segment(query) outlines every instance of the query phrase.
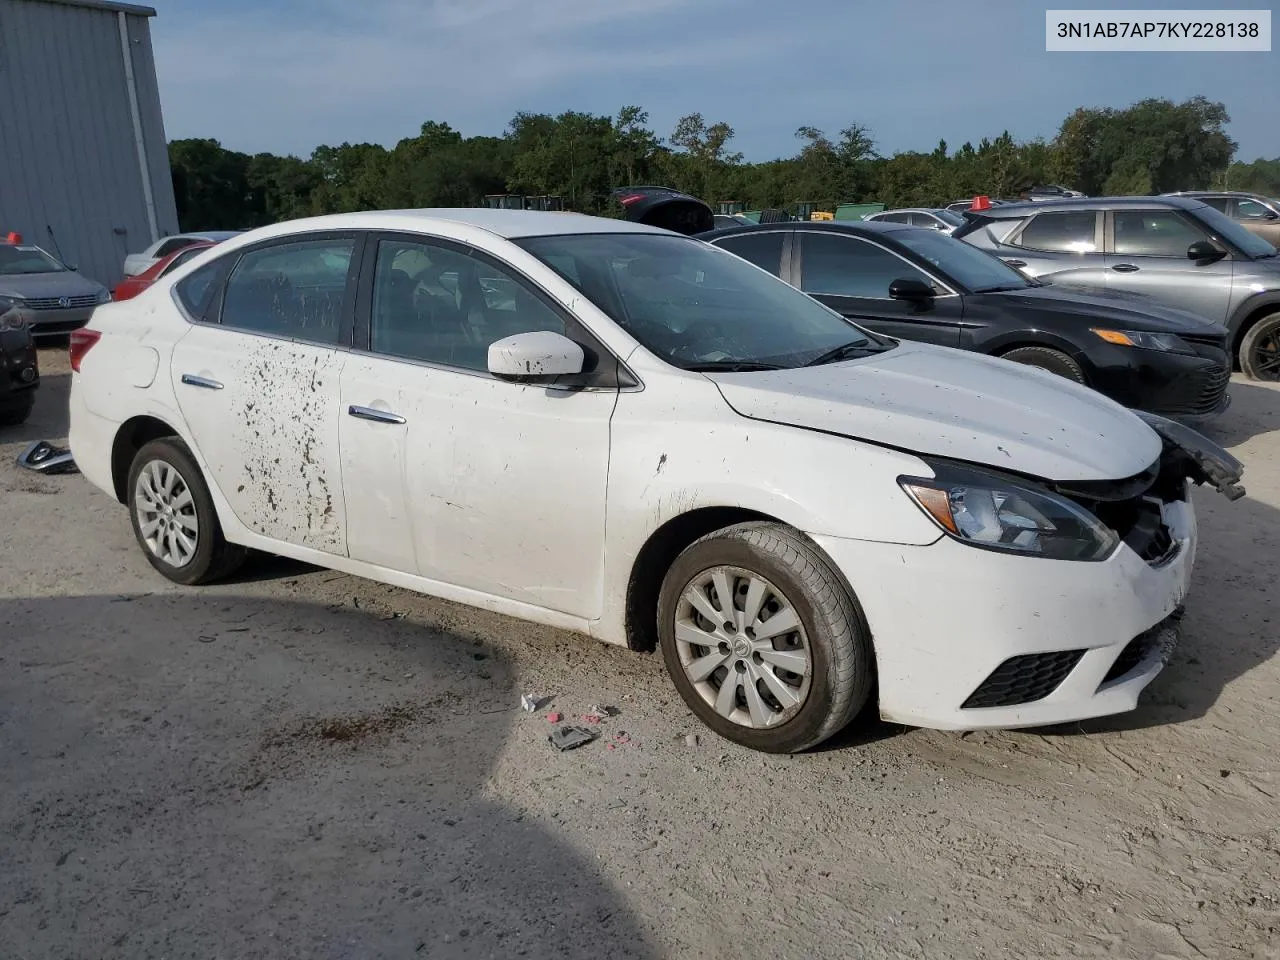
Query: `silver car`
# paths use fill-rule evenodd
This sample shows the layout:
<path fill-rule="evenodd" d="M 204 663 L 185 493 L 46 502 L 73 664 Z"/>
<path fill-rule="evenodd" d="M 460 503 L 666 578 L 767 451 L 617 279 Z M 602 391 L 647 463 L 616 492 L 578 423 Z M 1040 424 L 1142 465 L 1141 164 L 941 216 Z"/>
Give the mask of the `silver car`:
<path fill-rule="evenodd" d="M 1240 368 L 1252 379 L 1280 381 L 1280 258 L 1275 247 L 1207 204 L 1187 197 L 1123 197 L 1078 199 L 1007 205 L 969 213 L 965 224 L 952 235 L 991 252 L 1026 274 L 1054 283 L 1144 295 L 1176 307 L 1188 309 L 1229 327 Z"/>
<path fill-rule="evenodd" d="M 80 274 L 35 244 L 0 244 L 0 312 L 11 309 L 24 321 L 35 338 L 68 333 L 85 325 L 96 306 L 110 301 L 110 294 L 106 287 Z"/>
<path fill-rule="evenodd" d="M 937 230 L 949 235 L 964 222 L 964 218 L 953 211 L 943 208 L 902 208 L 870 214 L 862 219 L 872 222 L 887 222 L 905 224 Z"/>

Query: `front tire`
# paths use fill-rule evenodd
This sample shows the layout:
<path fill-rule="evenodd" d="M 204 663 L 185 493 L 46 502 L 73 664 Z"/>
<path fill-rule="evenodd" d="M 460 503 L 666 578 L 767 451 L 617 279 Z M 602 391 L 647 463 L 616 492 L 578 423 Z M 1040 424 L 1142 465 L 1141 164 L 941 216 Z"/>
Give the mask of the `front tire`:
<path fill-rule="evenodd" d="M 176 438 L 164 438 L 147 443 L 136 454 L 128 477 L 129 505 L 132 524 L 138 544 L 153 567 L 171 581 L 186 585 L 204 584 L 228 576 L 244 562 L 248 550 L 225 541 L 208 488 L 199 469 L 186 446 Z"/>
<path fill-rule="evenodd" d="M 692 711 L 717 734 L 744 746 L 769 753 L 793 753 L 813 747 L 845 727 L 866 703 L 872 687 L 873 657 L 869 630 L 855 598 L 825 556 L 796 531 L 778 523 L 754 522 L 726 528 L 698 540 L 679 555 L 665 576 L 658 600 L 658 634 L 663 657 L 674 684 Z"/>
<path fill-rule="evenodd" d="M 1003 359 L 1039 368 L 1080 384 L 1086 383 L 1083 371 L 1077 362 L 1069 355 L 1061 351 L 1046 347 L 1029 346 L 1015 348 L 1001 355 Z"/>
<path fill-rule="evenodd" d="M 21 404 L 0 409 L 0 426 L 18 426 L 26 422 L 30 416 L 34 406 L 34 395 L 27 397 Z"/>
<path fill-rule="evenodd" d="M 1241 369 L 1251 380 L 1273 382 L 1280 380 L 1280 312 L 1262 318 L 1249 329 L 1241 341 L 1239 352 L 1239 360 Z"/>

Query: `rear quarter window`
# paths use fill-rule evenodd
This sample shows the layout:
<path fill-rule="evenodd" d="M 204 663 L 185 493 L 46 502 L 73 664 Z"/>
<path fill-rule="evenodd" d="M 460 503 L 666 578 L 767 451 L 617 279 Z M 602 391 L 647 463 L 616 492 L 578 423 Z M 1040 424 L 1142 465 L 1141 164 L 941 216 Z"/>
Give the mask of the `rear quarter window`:
<path fill-rule="evenodd" d="M 226 258 L 222 258 L 195 271 L 175 285 L 173 292 L 191 319 L 200 320 L 205 318 L 214 295 L 224 276 L 227 267 Z"/>

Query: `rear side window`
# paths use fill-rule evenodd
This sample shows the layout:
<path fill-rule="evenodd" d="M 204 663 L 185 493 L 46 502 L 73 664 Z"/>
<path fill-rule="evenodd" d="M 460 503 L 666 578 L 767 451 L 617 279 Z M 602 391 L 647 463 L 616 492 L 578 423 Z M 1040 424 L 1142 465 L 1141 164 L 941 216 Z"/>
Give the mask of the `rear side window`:
<path fill-rule="evenodd" d="M 1171 210 L 1116 211 L 1114 215 L 1114 253 L 1131 256 L 1156 256 L 1186 258 L 1188 248 L 1193 243 L 1208 239 L 1206 232 L 1188 219 Z"/>
<path fill-rule="evenodd" d="M 1224 213 L 1229 213 L 1230 198 L 1222 197 L 1201 197 L 1200 201 Z"/>
<path fill-rule="evenodd" d="M 221 277 L 225 274 L 226 264 L 224 259 L 209 264 L 195 271 L 175 285 L 175 292 L 178 299 L 191 317 L 198 320 L 205 318 Z"/>
<path fill-rule="evenodd" d="M 1062 211 L 1037 214 L 1011 244 L 1029 249 L 1049 252 L 1082 253 L 1097 252 L 1096 235 L 1096 213 L 1091 211 Z"/>
<path fill-rule="evenodd" d="M 191 260 L 205 249 L 204 247 L 192 247 L 175 256 L 171 262 L 165 267 L 160 276 L 164 276 Z"/>
<path fill-rule="evenodd" d="M 782 254 L 785 234 L 779 230 L 771 232 L 749 233 L 731 236 L 717 242 L 714 244 L 775 275 L 780 276 Z"/>
<path fill-rule="evenodd" d="M 336 345 L 339 339 L 343 303 L 347 288 L 354 245 L 353 238 L 331 238 L 282 243 L 250 251 L 242 256 L 228 279 L 223 296 L 221 322 L 225 326 L 268 335 Z"/>

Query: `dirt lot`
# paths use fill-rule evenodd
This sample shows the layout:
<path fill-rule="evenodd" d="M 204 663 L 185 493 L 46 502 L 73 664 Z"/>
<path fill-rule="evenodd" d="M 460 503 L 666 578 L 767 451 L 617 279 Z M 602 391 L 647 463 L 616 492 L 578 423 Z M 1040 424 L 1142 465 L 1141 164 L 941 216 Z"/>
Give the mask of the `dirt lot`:
<path fill-rule="evenodd" d="M 802 758 L 761 757 L 702 732 L 670 688 L 659 660 L 297 564 L 264 559 L 235 584 L 183 590 L 154 575 L 134 545 L 125 511 L 76 476 L 38 478 L 12 463 L 26 440 L 65 437 L 66 359 L 46 351 L 44 384 L 32 423 L 0 434 L 0 957 L 26 958 L 710 957 L 1280 958 L 1280 609 L 1276 605 L 1280 508 L 1280 391 L 1239 381 L 1233 407 L 1213 433 L 1247 462 L 1248 498 L 1234 504 L 1200 491 L 1203 539 L 1182 647 L 1135 714 L 1064 731 L 959 735 L 877 726 Z M 522 690 L 548 694 L 571 716 L 598 702 L 621 708 L 603 730 L 630 738 L 558 755 L 547 744 L 548 721 L 517 709 Z"/>

